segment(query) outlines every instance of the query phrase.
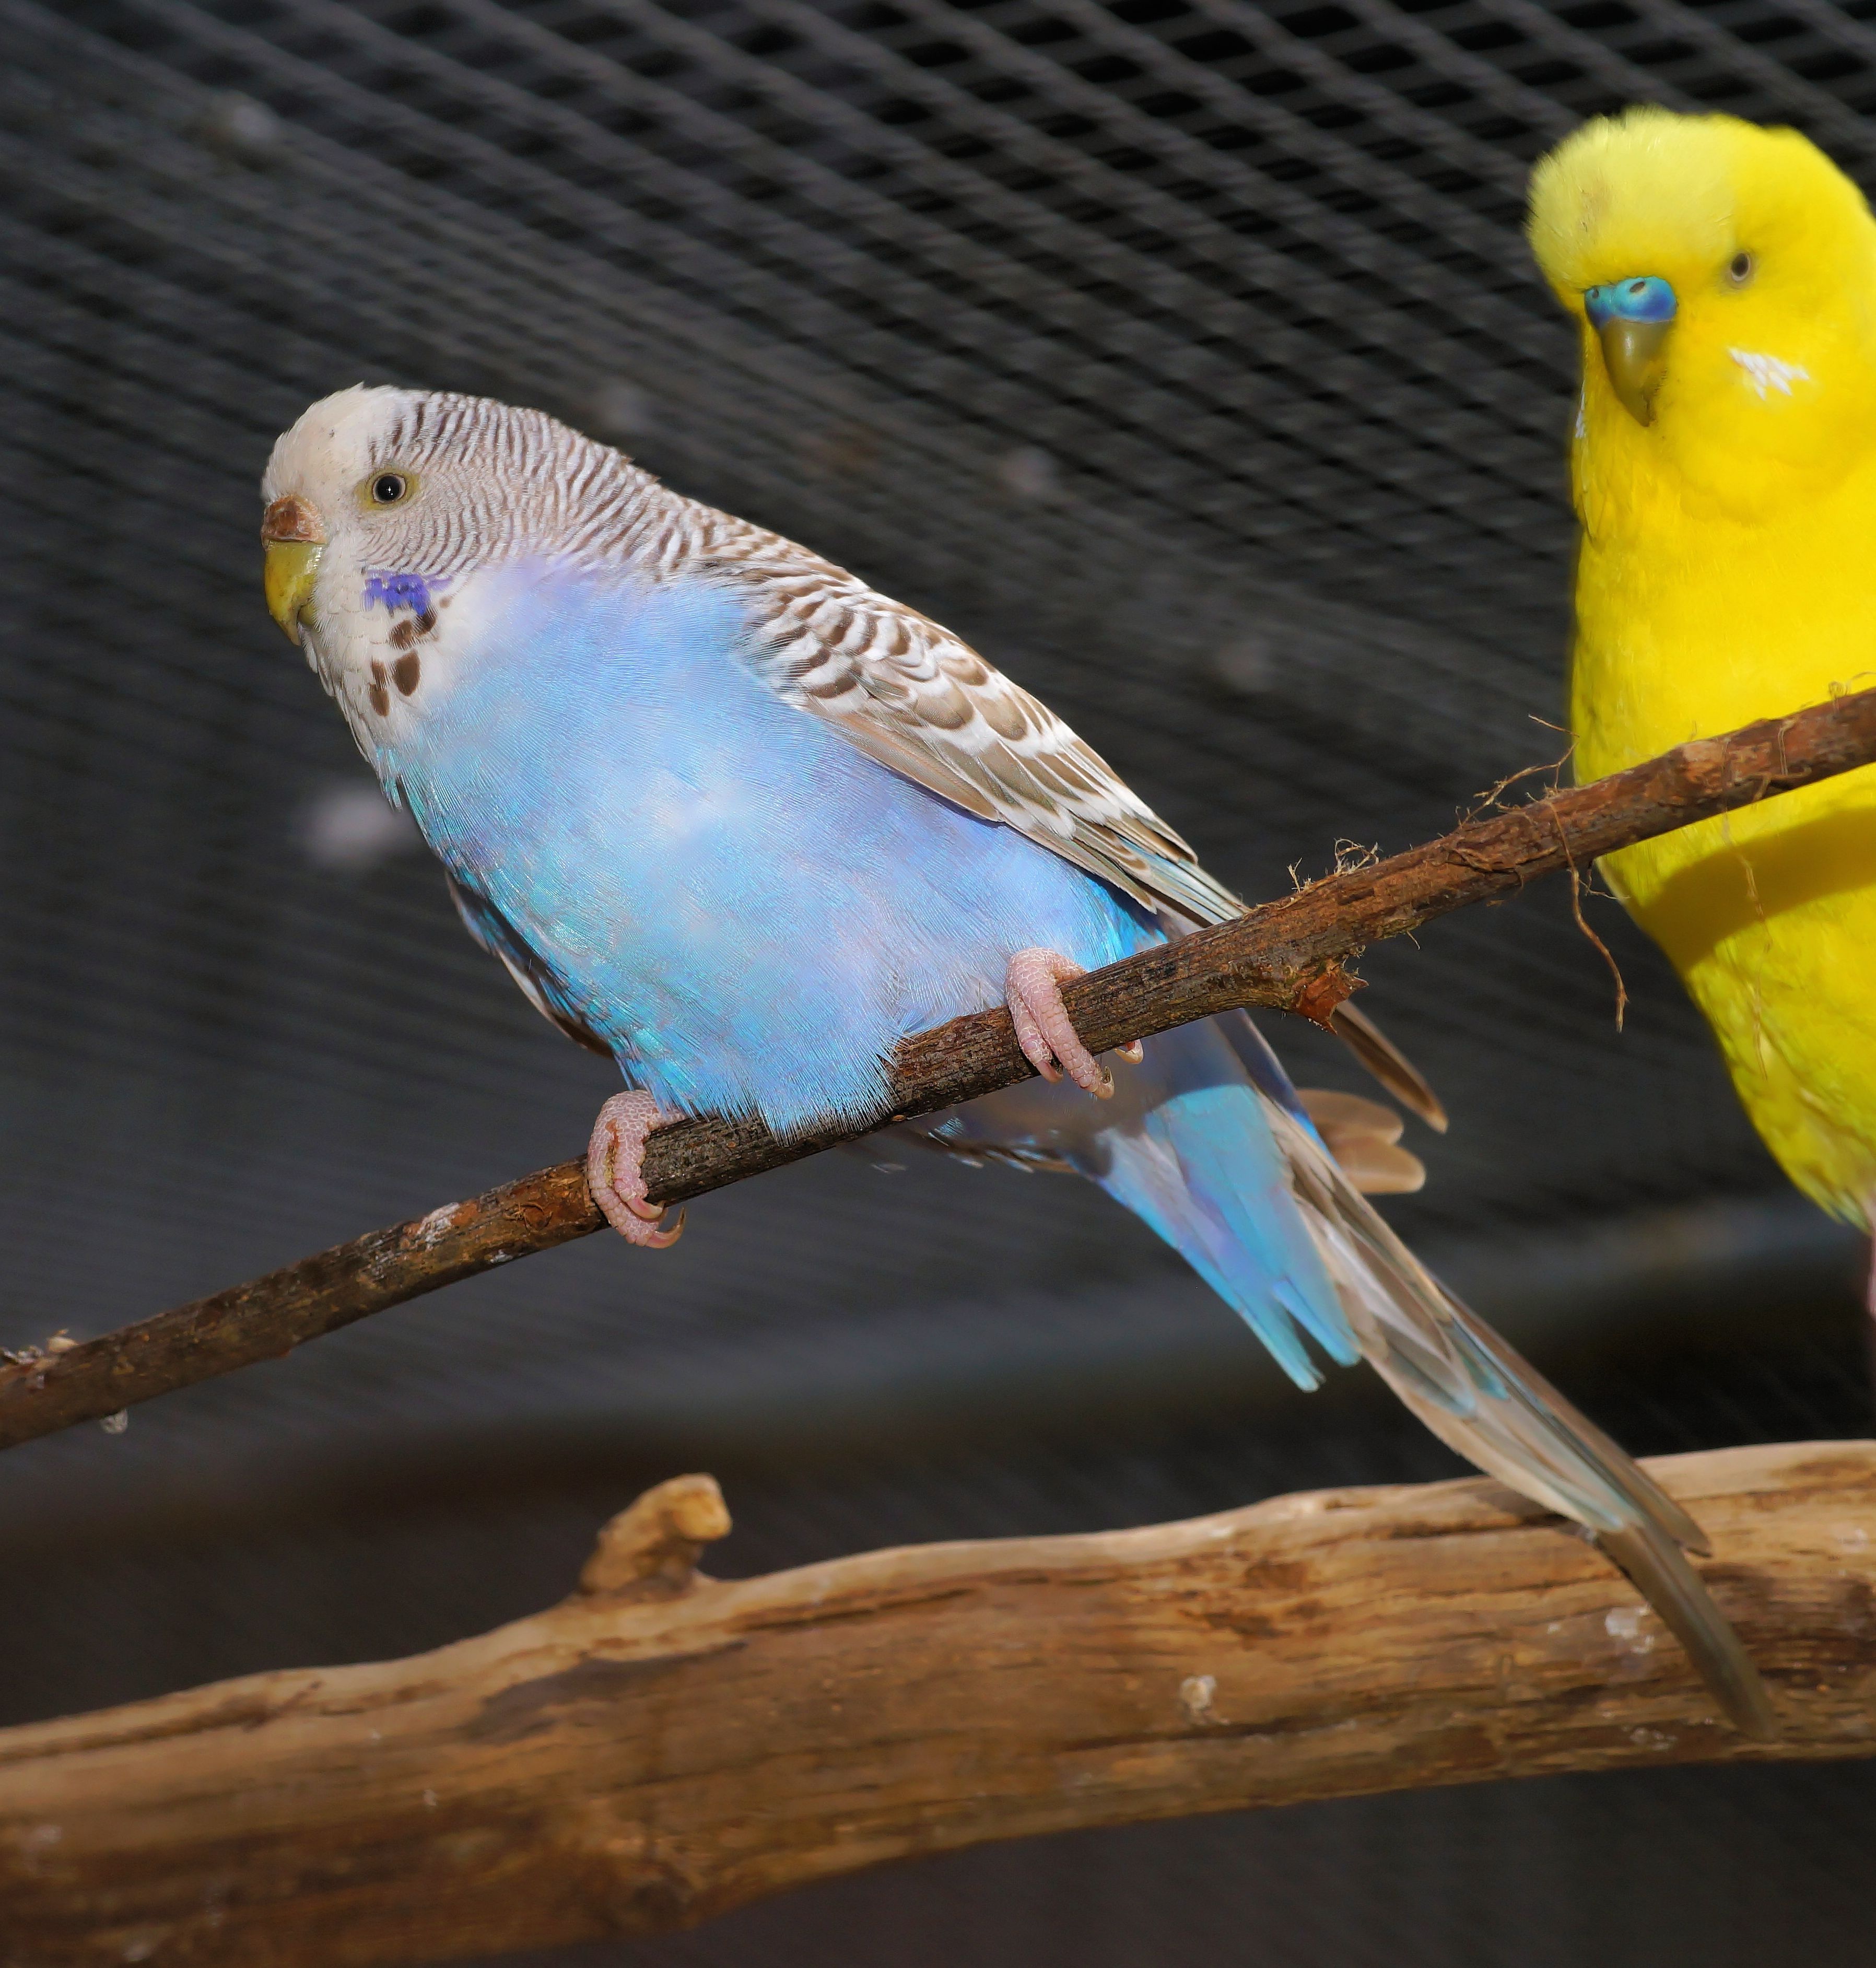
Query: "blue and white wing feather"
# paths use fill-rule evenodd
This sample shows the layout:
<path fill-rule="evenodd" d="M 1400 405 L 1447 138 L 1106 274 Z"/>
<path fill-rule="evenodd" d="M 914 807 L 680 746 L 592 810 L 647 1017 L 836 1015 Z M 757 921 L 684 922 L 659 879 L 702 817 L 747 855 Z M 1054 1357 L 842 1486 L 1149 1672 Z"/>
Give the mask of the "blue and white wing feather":
<path fill-rule="evenodd" d="M 980 817 L 1008 825 L 1150 908 L 1205 924 L 1241 914 L 1243 902 L 1202 869 L 1193 850 L 1065 722 L 948 630 L 819 558 L 752 528 L 740 552 L 726 541 L 715 564 L 752 606 L 749 664 L 783 701 L 836 725 L 852 743 L 885 765 Z"/>
<path fill-rule="evenodd" d="M 1156 911 L 1171 933 L 1227 921 L 1244 912 L 1244 901 L 1202 868 L 1193 849 L 1053 710 L 1008 678 L 952 632 L 805 549 L 755 527 L 732 521 L 716 529 L 702 559 L 746 598 L 752 618 L 746 661 L 783 701 L 833 724 L 874 759 L 971 814 L 1009 826 Z M 1365 1014 L 1344 1003 L 1332 1014 L 1331 1027 L 1379 1082 L 1431 1126 L 1444 1131 L 1445 1112 L 1426 1079 Z"/>

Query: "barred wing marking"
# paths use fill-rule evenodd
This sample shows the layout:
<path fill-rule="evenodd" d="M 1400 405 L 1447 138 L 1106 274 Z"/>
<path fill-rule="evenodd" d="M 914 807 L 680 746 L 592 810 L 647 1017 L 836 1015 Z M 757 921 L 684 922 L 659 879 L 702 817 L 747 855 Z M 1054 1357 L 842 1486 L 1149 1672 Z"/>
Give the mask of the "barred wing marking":
<path fill-rule="evenodd" d="M 1008 825 L 1153 909 L 1165 908 L 1205 924 L 1241 914 L 1243 903 L 1201 869 L 1194 853 L 1063 720 L 939 624 L 868 588 L 841 569 L 769 537 L 769 550 L 710 556 L 754 604 L 756 630 L 749 659 L 752 668 L 784 701 L 836 724 L 856 744 L 884 765 L 978 817 Z"/>
<path fill-rule="evenodd" d="M 1201 868 L 1194 852 L 1065 721 L 939 623 L 870 588 L 842 568 L 765 529 L 687 503 L 685 515 L 699 533 L 687 564 L 726 578 L 750 603 L 755 624 L 750 666 L 784 702 L 831 722 L 877 761 L 977 817 L 1008 825 L 1150 908 L 1168 913 L 1172 934 L 1242 914 L 1244 902 Z M 1331 1028 L 1388 1091 L 1438 1131 L 1446 1131 L 1444 1109 L 1422 1076 L 1370 1019 L 1346 1003 L 1332 1015 Z"/>

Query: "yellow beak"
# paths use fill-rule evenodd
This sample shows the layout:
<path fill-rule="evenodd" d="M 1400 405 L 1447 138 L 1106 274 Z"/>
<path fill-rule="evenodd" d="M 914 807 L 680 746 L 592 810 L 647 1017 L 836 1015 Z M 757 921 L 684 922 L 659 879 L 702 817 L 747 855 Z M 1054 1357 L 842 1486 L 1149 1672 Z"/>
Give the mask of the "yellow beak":
<path fill-rule="evenodd" d="M 264 555 L 264 589 L 268 611 L 293 643 L 300 643 L 302 623 L 308 619 L 319 564 L 327 540 L 319 514 L 311 502 L 295 494 L 276 500 L 268 508 L 260 530 Z"/>
<path fill-rule="evenodd" d="M 1597 331 L 1605 367 L 1616 397 L 1642 426 L 1647 426 L 1653 419 L 1654 398 L 1667 373 L 1666 344 L 1674 324 L 1672 321 L 1640 320 L 1612 316 Z"/>

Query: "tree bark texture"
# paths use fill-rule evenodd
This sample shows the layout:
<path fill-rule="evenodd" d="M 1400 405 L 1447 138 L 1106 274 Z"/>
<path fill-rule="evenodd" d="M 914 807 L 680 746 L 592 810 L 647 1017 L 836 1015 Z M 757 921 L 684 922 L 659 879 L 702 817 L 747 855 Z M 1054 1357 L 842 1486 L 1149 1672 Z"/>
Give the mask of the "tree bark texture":
<path fill-rule="evenodd" d="M 1674 1643 L 1615 1570 L 1555 1520 L 1483 1480 L 1292 1496 L 1208 1519 L 1124 1533 L 887 1550 L 740 1582 L 708 1581 L 693 1567 L 729 1520 L 710 1478 L 681 1478 L 650 1493 L 607 1527 L 574 1596 L 541 1614 L 428 1655 L 390 1663 L 268 1673 L 95 1714 L 0 1732 L 0 1962 L 6 1968 L 373 1968 L 668 1929 L 791 1886 L 898 1858 L 1049 1831 L 1496 1778 L 1689 1762 L 1865 1757 L 1876 1744 L 1876 1443 L 1810 1443 L 1667 1458 L 1649 1466 L 1713 1534 L 1704 1577 L 1767 1675 L 1784 1733 L 1777 1745 L 1751 1744 L 1726 1727 Z"/>
<path fill-rule="evenodd" d="M 1587 870 L 1599 855 L 1876 761 L 1876 689 L 1690 743 L 1607 778 L 1478 817 L 1423 847 L 1328 878 L 1172 944 L 1144 951 L 1067 985 L 1063 998 L 1079 1031 L 1096 1053 L 1235 1006 L 1264 1006 L 1323 1020 L 1354 987 L 1343 966 L 1371 943 L 1410 931 L 1456 908 L 1509 896 L 1548 872 Z M 0 1363 L 0 1449 L 259 1361 L 451 1282 L 603 1228 L 579 1161 L 568 1161 L 400 1225 L 373 1232 L 271 1274 L 55 1353 Z M 655 1130 L 643 1162 L 652 1202 L 675 1203 L 824 1149 L 881 1123 L 956 1105 L 1030 1076 L 1005 1010 L 966 1015 L 906 1041 L 894 1061 L 891 1100 L 870 1126 L 777 1139 L 758 1122 L 696 1117 Z"/>

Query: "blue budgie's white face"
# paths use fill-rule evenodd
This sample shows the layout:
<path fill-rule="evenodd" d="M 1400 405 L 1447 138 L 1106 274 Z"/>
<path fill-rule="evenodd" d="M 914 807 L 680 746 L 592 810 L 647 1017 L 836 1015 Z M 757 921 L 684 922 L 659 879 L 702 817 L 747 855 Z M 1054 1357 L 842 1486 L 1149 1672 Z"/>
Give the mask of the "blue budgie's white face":
<path fill-rule="evenodd" d="M 359 386 L 315 403 L 277 443 L 263 481 L 268 607 L 338 701 L 364 749 L 404 735 L 472 655 L 477 620 L 487 614 L 477 594 L 516 562 L 549 558 L 608 559 L 629 545 L 630 510 L 646 481 L 623 458 L 539 413 L 473 398 Z"/>

